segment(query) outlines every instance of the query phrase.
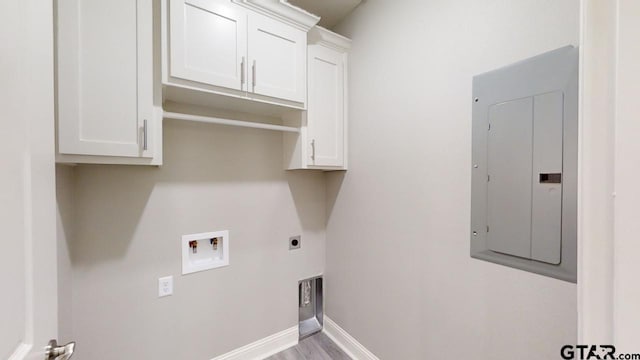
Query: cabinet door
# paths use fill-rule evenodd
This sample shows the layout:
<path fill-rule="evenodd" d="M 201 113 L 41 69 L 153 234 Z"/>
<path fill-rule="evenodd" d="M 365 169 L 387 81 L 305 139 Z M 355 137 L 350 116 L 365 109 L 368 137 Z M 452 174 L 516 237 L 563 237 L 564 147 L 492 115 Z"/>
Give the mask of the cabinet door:
<path fill-rule="evenodd" d="M 304 103 L 306 95 L 306 33 L 293 27 L 256 13 L 249 13 L 248 39 L 249 43 L 248 49 L 249 63 L 251 71 L 249 91 L 261 95 L 287 100 Z"/>
<path fill-rule="evenodd" d="M 58 151 L 63 154 L 135 157 L 153 157 L 153 138 L 151 133 L 155 124 L 153 120 L 152 55 L 152 0 L 66 0 L 57 2 L 58 50 Z"/>
<path fill-rule="evenodd" d="M 344 166 L 345 106 L 345 67 L 344 54 L 319 45 L 311 45 L 309 49 L 309 87 L 307 136 L 310 148 L 309 155 L 309 164 L 315 166 Z"/>
<path fill-rule="evenodd" d="M 169 25 L 170 37 L 170 75 L 175 77 L 211 85 L 238 90 L 244 90 L 245 60 L 247 48 L 247 16 L 245 10 L 229 1 L 215 0 L 171 0 Z"/>

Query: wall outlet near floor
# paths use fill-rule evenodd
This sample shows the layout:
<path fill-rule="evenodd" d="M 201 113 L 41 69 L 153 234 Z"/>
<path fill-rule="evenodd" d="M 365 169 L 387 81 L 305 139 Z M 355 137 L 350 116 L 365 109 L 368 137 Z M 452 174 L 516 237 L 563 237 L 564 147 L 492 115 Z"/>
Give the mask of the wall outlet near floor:
<path fill-rule="evenodd" d="M 173 294 L 173 277 L 171 276 L 166 276 L 168 277 L 163 277 L 158 279 L 158 297 L 163 297 L 168 296 Z"/>
<path fill-rule="evenodd" d="M 295 236 L 293 236 L 289 238 L 289 250 L 299 249 L 301 246 L 301 236 L 299 235 Z"/>

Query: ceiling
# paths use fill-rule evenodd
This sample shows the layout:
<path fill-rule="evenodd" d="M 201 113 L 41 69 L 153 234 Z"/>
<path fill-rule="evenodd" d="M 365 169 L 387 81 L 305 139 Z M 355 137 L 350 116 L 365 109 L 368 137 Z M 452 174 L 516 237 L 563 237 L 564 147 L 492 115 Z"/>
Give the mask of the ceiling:
<path fill-rule="evenodd" d="M 321 17 L 319 25 L 329 29 L 333 28 L 338 23 L 356 7 L 363 1 L 361 0 L 288 0 L 288 2 L 296 6 Z"/>

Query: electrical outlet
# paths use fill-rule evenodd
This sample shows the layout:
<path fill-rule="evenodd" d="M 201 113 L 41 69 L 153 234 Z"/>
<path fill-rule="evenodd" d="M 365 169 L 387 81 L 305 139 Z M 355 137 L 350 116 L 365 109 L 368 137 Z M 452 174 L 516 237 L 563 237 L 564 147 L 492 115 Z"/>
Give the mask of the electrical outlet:
<path fill-rule="evenodd" d="M 168 296 L 173 294 L 173 277 L 171 276 L 166 276 L 168 277 L 163 277 L 158 279 L 158 297 L 163 297 Z"/>
<path fill-rule="evenodd" d="M 295 236 L 293 236 L 289 238 L 289 250 L 299 249 L 301 246 L 301 236 L 299 235 Z"/>

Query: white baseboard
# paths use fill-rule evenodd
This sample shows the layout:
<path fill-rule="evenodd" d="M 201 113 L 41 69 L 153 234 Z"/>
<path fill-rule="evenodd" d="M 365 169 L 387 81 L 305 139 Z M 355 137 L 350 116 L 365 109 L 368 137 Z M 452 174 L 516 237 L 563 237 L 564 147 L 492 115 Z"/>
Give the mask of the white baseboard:
<path fill-rule="evenodd" d="M 367 349 L 343 329 L 325 315 L 324 318 L 324 327 L 323 332 L 347 354 L 354 360 L 378 360 L 380 359 Z"/>
<path fill-rule="evenodd" d="M 217 357 L 211 360 L 261 360 L 273 355 L 298 344 L 298 325 L 254 342 Z M 328 317 L 324 316 L 324 325 L 323 332 L 338 346 L 348 355 L 354 360 L 380 360 L 376 356 Z"/>
<path fill-rule="evenodd" d="M 213 360 L 261 360 L 280 352 L 290 347 L 295 346 L 298 342 L 298 325 L 277 333 L 232 351 L 214 358 Z"/>

